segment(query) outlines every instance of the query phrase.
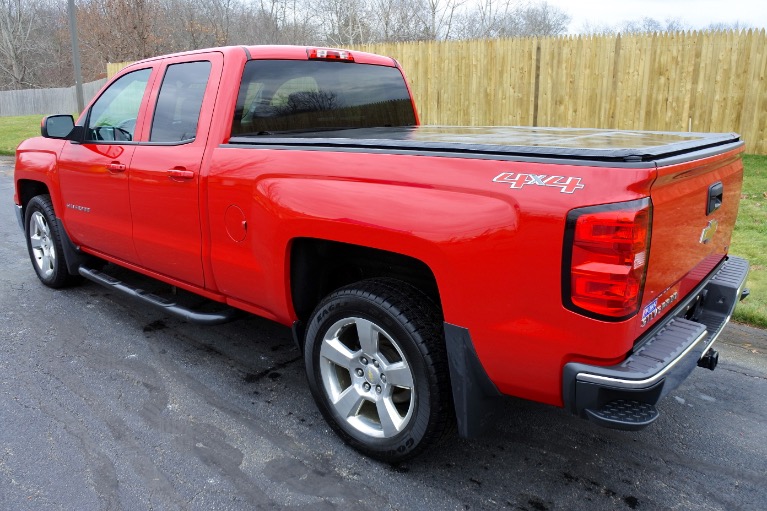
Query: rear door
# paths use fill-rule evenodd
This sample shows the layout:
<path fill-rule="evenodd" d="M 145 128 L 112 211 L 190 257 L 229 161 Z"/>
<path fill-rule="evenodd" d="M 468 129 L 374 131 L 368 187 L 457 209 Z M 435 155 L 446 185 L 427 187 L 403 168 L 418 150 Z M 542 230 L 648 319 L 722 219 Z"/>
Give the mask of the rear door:
<path fill-rule="evenodd" d="M 131 163 L 130 199 L 132 212 L 134 244 L 142 266 L 150 270 L 196 286 L 204 286 L 199 191 L 201 165 L 205 152 L 223 61 L 220 52 L 169 59 L 160 66 L 159 73 L 161 77 L 153 91 L 149 106 L 151 113 L 147 116 L 148 141 L 136 147 Z"/>

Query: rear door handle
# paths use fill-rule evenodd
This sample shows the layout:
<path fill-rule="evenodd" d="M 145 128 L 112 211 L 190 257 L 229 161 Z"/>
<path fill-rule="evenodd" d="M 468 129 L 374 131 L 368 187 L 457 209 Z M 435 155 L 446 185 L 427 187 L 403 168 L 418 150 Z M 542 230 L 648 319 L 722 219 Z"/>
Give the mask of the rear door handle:
<path fill-rule="evenodd" d="M 111 172 L 124 172 L 126 169 L 126 165 L 118 162 L 113 162 L 107 165 L 107 169 Z"/>
<path fill-rule="evenodd" d="M 182 169 L 170 169 L 166 172 L 168 172 L 169 177 L 176 179 L 192 179 L 195 174 L 193 171 Z"/>

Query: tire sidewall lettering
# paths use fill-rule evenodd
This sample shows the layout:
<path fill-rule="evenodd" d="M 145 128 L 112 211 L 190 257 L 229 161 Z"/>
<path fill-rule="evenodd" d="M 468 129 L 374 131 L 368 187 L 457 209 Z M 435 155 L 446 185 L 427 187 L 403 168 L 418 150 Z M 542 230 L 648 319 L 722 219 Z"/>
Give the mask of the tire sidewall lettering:
<path fill-rule="evenodd" d="M 328 316 L 334 312 L 341 309 L 346 306 L 346 302 L 344 301 L 342 302 L 329 304 L 318 313 L 316 317 L 316 324 L 320 325 L 325 322 Z"/>

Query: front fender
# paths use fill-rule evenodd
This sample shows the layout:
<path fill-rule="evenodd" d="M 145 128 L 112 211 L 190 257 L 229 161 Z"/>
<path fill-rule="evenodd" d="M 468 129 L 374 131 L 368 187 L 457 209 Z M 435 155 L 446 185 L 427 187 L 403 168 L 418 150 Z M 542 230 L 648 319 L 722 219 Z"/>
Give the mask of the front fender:
<path fill-rule="evenodd" d="M 24 141 L 17 147 L 14 175 L 15 188 L 14 201 L 17 205 L 24 207 L 27 201 L 31 198 L 29 190 L 39 190 L 39 184 L 44 185 L 51 197 L 57 217 L 63 217 L 64 206 L 61 201 L 58 173 L 58 157 L 65 141 L 36 137 Z"/>

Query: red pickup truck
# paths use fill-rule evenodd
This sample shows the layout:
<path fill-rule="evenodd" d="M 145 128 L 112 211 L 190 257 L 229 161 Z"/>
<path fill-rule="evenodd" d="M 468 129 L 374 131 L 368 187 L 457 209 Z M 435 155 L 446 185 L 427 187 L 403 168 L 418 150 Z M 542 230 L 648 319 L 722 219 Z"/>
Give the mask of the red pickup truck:
<path fill-rule="evenodd" d="M 128 66 L 109 82 L 75 123 L 71 116 L 48 116 L 41 125 L 42 136 L 22 142 L 16 154 L 14 199 L 33 267 L 43 284 L 57 289 L 84 277 L 193 321 L 210 324 L 231 320 L 242 310 L 292 326 L 296 343 L 303 352 L 310 389 L 326 420 L 345 441 L 370 456 L 393 462 L 416 455 L 456 428 L 462 437 L 475 436 L 492 417 L 493 401 L 507 394 L 558 406 L 603 426 L 633 430 L 647 426 L 659 416 L 655 405 L 697 366 L 714 369 L 718 355 L 711 347 L 742 297 L 749 263 L 727 254 L 742 189 L 742 143 L 737 134 L 672 133 L 553 128 L 420 126 L 409 88 L 395 59 L 360 52 L 306 47 L 266 46 L 217 48 L 148 59 Z M 219 309 L 189 307 L 109 274 L 116 264 L 219 303 Z"/>

